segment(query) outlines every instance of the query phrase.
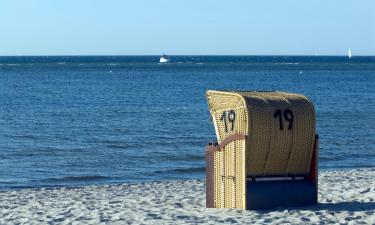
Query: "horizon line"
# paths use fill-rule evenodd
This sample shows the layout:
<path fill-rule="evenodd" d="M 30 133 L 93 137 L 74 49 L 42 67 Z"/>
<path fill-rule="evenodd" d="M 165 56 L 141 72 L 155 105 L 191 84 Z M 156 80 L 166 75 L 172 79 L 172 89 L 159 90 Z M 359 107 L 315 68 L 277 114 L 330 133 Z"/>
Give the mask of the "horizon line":
<path fill-rule="evenodd" d="M 307 57 L 305 56 L 314 57 L 348 57 L 348 55 L 342 55 L 320 54 L 273 54 L 275 55 L 267 54 L 166 54 L 169 56 L 227 56 L 231 57 L 242 56 L 265 57 L 275 56 L 286 57 L 284 56 L 291 57 Z M 162 55 L 160 53 L 159 55 L 153 54 L 131 54 L 127 55 L 123 54 L 112 54 L 114 55 L 106 54 L 84 54 L 80 55 L 78 54 L 74 54 L 68 55 L 70 54 L 43 55 L 45 54 L 37 55 L 31 55 L 25 54 L 27 55 L 0 55 L 0 57 L 114 57 L 112 56 L 121 57 L 132 57 L 153 56 L 158 57 Z M 367 55 L 363 54 L 365 55 L 353 55 L 350 57 L 374 57 L 375 55 Z"/>

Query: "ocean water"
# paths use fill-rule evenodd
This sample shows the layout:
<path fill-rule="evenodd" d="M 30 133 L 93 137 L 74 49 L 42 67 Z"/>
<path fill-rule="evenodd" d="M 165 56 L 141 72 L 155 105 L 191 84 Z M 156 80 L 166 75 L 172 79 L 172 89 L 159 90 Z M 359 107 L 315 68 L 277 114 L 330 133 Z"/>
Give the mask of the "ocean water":
<path fill-rule="evenodd" d="M 0 57 L 0 189 L 33 187 L 72 186 L 92 184 L 138 182 L 204 178 L 204 147 L 207 142 L 215 139 L 214 127 L 210 120 L 205 94 L 208 89 L 274 90 L 303 93 L 314 102 L 317 114 L 317 130 L 321 138 L 319 167 L 324 170 L 375 166 L 375 57 L 348 57 L 234 56 L 171 56 L 171 64 L 158 64 L 158 56 L 129 56 L 83 57 Z"/>

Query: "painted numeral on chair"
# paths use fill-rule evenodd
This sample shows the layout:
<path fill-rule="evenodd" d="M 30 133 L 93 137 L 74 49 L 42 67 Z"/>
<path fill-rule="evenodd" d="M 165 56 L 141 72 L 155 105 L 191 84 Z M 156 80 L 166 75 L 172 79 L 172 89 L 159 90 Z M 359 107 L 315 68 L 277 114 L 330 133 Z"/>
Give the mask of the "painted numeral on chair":
<path fill-rule="evenodd" d="M 281 110 L 282 109 L 277 109 L 273 115 L 274 118 L 278 118 L 279 122 L 279 126 L 280 130 L 283 130 L 284 128 L 283 120 L 282 116 L 288 123 L 288 130 L 292 130 L 293 126 L 294 116 L 293 112 L 289 109 Z"/>

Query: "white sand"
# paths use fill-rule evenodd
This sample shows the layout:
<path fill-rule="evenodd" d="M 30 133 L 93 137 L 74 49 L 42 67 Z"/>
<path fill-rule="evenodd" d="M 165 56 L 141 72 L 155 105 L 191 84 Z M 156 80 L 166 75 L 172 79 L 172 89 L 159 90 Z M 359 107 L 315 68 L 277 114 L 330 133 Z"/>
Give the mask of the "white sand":
<path fill-rule="evenodd" d="M 233 223 L 250 224 L 283 224 L 287 223 L 298 224 L 375 224 L 375 168 L 320 173 L 319 202 L 317 206 L 298 208 L 281 209 L 270 211 L 248 211 L 225 209 L 205 209 L 205 188 L 204 181 L 184 181 L 127 185 L 88 186 L 79 188 L 31 189 L 0 192 L 0 224 L 135 224 L 195 224 L 199 223 L 210 224 L 229 224 Z"/>

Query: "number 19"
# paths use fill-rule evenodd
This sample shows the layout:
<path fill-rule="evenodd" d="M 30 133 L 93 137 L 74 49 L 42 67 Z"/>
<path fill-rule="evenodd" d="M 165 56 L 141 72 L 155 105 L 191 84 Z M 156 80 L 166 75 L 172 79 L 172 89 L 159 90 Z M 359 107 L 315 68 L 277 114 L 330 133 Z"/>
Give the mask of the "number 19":
<path fill-rule="evenodd" d="M 278 118 L 279 120 L 279 124 L 280 130 L 283 130 L 284 128 L 282 117 L 282 113 L 284 118 L 288 123 L 288 130 L 292 130 L 293 126 L 293 122 L 294 118 L 293 112 L 289 109 L 286 109 L 282 111 L 281 109 L 277 109 L 273 116 L 275 118 L 279 117 Z"/>

